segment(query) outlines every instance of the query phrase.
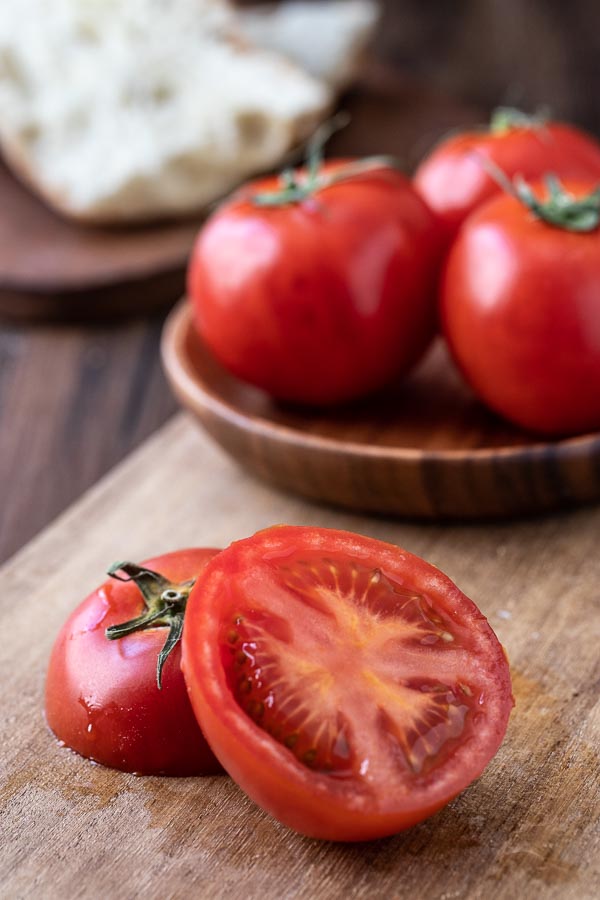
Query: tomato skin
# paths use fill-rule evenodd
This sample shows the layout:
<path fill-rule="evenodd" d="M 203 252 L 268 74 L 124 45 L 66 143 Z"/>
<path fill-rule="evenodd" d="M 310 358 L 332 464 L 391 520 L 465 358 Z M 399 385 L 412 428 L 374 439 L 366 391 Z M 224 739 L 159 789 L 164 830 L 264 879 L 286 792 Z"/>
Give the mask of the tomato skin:
<path fill-rule="evenodd" d="M 499 134 L 488 131 L 465 132 L 448 138 L 440 143 L 425 159 L 416 170 L 414 181 L 417 189 L 444 225 L 448 243 L 452 241 L 467 216 L 493 196 L 499 194 L 502 190 L 486 171 L 480 159 L 491 161 L 510 178 L 519 175 L 529 181 L 541 179 L 548 171 L 563 179 L 600 181 L 600 144 L 591 136 L 572 126 L 558 123 L 548 123 L 537 127 L 513 127 Z"/>
<path fill-rule="evenodd" d="M 277 208 L 259 208 L 248 198 L 280 189 L 280 179 L 272 178 L 254 182 L 226 203 L 208 222 L 199 235 L 189 264 L 188 287 L 199 333 L 221 363 L 234 374 L 280 399 L 302 404 L 327 405 L 347 401 L 378 389 L 414 366 L 431 342 L 436 326 L 435 294 L 441 261 L 441 237 L 438 223 L 405 176 L 384 167 L 317 191 L 307 200 Z M 321 171 L 326 175 L 345 165 L 340 161 L 327 163 Z"/>
<path fill-rule="evenodd" d="M 194 711 L 223 766 L 249 796 L 283 823 L 310 837 L 339 841 L 357 841 L 378 838 L 398 832 L 435 813 L 479 776 L 501 743 L 513 703 L 509 671 L 504 652 L 483 615 L 444 574 L 431 565 L 397 547 L 350 533 L 317 528 L 277 526 L 231 546 L 209 565 L 191 594 L 183 643 L 183 667 Z M 256 559 L 284 561 L 307 552 L 324 553 L 328 560 L 358 558 L 386 572 L 402 574 L 407 583 L 430 596 L 449 619 L 469 624 L 475 668 L 487 687 L 476 705 L 478 723 L 446 762 L 442 770 L 427 773 L 416 781 L 413 790 L 393 790 L 386 779 L 372 781 L 364 791 L 354 781 L 313 771 L 298 760 L 289 749 L 256 724 L 236 702 L 226 677 L 219 637 L 227 608 L 250 612 L 262 602 L 258 593 L 251 601 L 243 597 L 243 584 L 254 568 L 256 586 L 263 577 Z M 346 659 L 353 668 L 352 647 L 348 647 Z"/>
<path fill-rule="evenodd" d="M 457 364 L 475 392 L 488 406 L 520 427 L 549 436 L 567 436 L 600 429 L 600 229 L 580 235 L 544 224 L 517 200 L 503 194 L 489 202 L 466 221 L 450 253 L 442 285 L 441 314 L 443 331 Z M 576 196 L 589 195 L 596 185 L 565 182 L 566 188 Z M 534 186 L 534 191 L 541 197 L 546 189 Z"/>
<path fill-rule="evenodd" d="M 164 666 L 161 692 L 156 686 L 157 657 L 165 641 L 168 628 L 160 627 L 134 633 L 115 641 L 106 639 L 105 629 L 133 618 L 143 611 L 142 597 L 135 584 L 109 580 L 85 599 L 64 624 L 54 644 L 47 673 L 45 706 L 47 723 L 58 739 L 83 756 L 109 767 L 144 775 L 197 775 L 218 773 L 222 770 L 204 738 L 192 711 L 180 666 L 181 644 L 175 647 Z M 147 561 L 144 565 L 178 583 L 194 578 L 218 551 L 211 549 L 190 549 L 167 554 Z"/>

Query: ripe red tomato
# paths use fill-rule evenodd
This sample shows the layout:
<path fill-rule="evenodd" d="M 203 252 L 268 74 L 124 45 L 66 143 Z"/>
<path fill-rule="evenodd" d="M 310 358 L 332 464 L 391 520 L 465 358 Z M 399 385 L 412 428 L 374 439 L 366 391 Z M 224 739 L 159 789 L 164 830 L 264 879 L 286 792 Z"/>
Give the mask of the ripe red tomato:
<path fill-rule="evenodd" d="M 488 173 L 482 160 L 491 162 L 510 178 L 519 175 L 528 180 L 538 180 L 548 171 L 560 177 L 587 180 L 600 180 L 600 144 L 591 136 L 569 125 L 532 119 L 511 110 L 499 110 L 489 129 L 456 134 L 442 141 L 418 167 L 415 177 L 415 185 L 430 207 L 444 224 L 448 240 L 452 240 L 466 217 L 484 202 L 502 190 Z"/>
<path fill-rule="evenodd" d="M 46 714 L 48 725 L 59 740 L 80 754 L 106 766 L 145 775 L 194 775 L 215 773 L 221 770 L 194 717 L 180 666 L 180 643 L 175 646 L 164 666 L 161 691 L 157 686 L 157 660 L 169 630 L 161 624 L 112 641 L 105 636 L 105 630 L 145 613 L 142 594 L 134 582 L 109 580 L 90 595 L 74 612 L 63 626 L 53 647 L 46 683 Z M 164 588 L 170 589 L 196 578 L 216 550 L 198 549 L 171 553 L 148 561 L 143 568 L 164 575 L 168 583 L 158 585 L 158 593 Z M 145 589 L 152 592 L 154 579 L 146 579 Z M 189 585 L 183 585 L 182 592 L 189 592 Z"/>
<path fill-rule="evenodd" d="M 441 251 L 440 226 L 405 176 L 386 166 L 362 170 L 361 164 L 336 161 L 322 167 L 313 190 L 305 188 L 310 177 L 306 169 L 286 178 L 297 187 L 285 189 L 276 177 L 253 182 L 216 212 L 200 233 L 191 258 L 188 283 L 198 331 L 220 362 L 234 374 L 280 399 L 304 404 L 325 405 L 349 400 L 375 390 L 408 371 L 419 359 L 433 338 L 436 322 L 435 299 Z M 276 195 L 283 190 L 288 200 L 280 204 Z"/>
<path fill-rule="evenodd" d="M 362 840 L 389 835 L 410 826 L 437 811 L 479 776 L 502 742 L 513 701 L 508 666 L 501 646 L 480 610 L 437 568 L 397 547 L 350 533 L 307 527 L 275 527 L 232 545 L 209 564 L 191 595 L 183 640 L 183 667 L 196 715 L 222 765 L 251 797 L 283 823 L 307 835 L 331 840 Z"/>
<path fill-rule="evenodd" d="M 476 393 L 494 410 L 525 429 L 549 435 L 577 434 L 600 428 L 600 230 L 597 226 L 587 233 L 570 232 L 540 220 L 523 203 L 511 196 L 499 195 L 471 216 L 465 223 L 450 253 L 442 289 L 441 317 L 443 330 L 456 362 Z M 567 182 L 567 189 L 577 197 L 589 196 L 593 186 Z M 589 208 L 582 207 L 584 215 L 594 218 L 593 201 Z M 600 218 L 600 196 L 596 197 L 596 221 Z"/>

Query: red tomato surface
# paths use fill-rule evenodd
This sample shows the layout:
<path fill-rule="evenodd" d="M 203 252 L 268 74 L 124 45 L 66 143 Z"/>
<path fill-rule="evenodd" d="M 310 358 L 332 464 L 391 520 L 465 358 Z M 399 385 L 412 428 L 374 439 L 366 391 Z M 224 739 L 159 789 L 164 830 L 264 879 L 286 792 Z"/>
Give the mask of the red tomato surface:
<path fill-rule="evenodd" d="M 389 168 L 380 168 L 319 190 L 307 199 L 275 208 L 254 206 L 249 197 L 280 189 L 280 179 L 272 178 L 254 182 L 224 205 L 209 221 L 200 233 L 191 258 L 188 283 L 198 330 L 208 346 L 229 371 L 280 399 L 305 404 L 328 405 L 365 395 L 408 371 L 420 358 L 433 337 L 436 323 L 435 295 L 439 273 L 441 242 L 438 223 L 406 178 Z M 325 165 L 321 174 L 336 172 L 345 164 L 339 161 Z"/>
<path fill-rule="evenodd" d="M 156 775 L 195 775 L 215 773 L 221 770 L 202 733 L 193 714 L 180 666 L 181 652 L 179 643 L 167 659 L 163 673 L 162 690 L 158 690 L 156 681 L 157 657 L 165 641 L 167 627 L 154 627 L 111 642 L 105 637 L 105 629 L 138 616 L 143 610 L 142 595 L 134 583 L 109 580 L 90 595 L 73 613 L 63 626 L 53 647 L 46 683 L 46 715 L 48 724 L 59 740 L 82 755 L 104 765 L 139 774 Z M 145 565 L 176 583 L 182 583 L 195 577 L 218 551 L 209 549 L 193 549 L 172 553 L 147 561 Z"/>
<path fill-rule="evenodd" d="M 231 775 L 252 798 L 282 822 L 308 836 L 336 840 L 371 839 L 395 833 L 436 812 L 480 775 L 502 742 L 513 701 L 505 653 L 486 620 L 472 602 L 437 568 L 397 547 L 354 534 L 324 529 L 280 526 L 234 544 L 209 565 L 191 594 L 183 641 L 183 667 L 195 712 L 218 758 Z"/>
<path fill-rule="evenodd" d="M 441 313 L 443 330 L 455 360 L 476 393 L 492 409 L 523 428 L 549 435 L 570 435 L 600 428 L 600 229 L 586 234 L 571 233 L 538 220 L 524 205 L 511 196 L 502 195 L 490 201 L 466 221 L 450 253 L 442 289 Z M 565 184 L 576 197 L 589 194 L 596 185 Z M 543 197 L 545 188 L 533 186 L 536 193 Z"/>
<path fill-rule="evenodd" d="M 510 178 L 521 174 L 527 181 L 540 179 L 547 171 L 564 178 L 600 181 L 600 144 L 591 136 L 571 126 L 557 123 L 529 127 L 513 127 L 499 133 L 483 130 L 456 134 L 441 142 L 418 167 L 415 177 L 415 185 L 430 207 L 444 224 L 448 240 L 452 240 L 466 217 L 487 200 L 502 190 L 486 170 L 480 159 L 489 160 Z"/>

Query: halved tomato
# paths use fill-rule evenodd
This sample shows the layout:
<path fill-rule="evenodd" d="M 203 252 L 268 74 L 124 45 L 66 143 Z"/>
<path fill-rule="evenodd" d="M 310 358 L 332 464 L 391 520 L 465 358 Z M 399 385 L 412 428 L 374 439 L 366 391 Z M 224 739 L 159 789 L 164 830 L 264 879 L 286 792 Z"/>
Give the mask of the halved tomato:
<path fill-rule="evenodd" d="M 108 767 L 138 774 L 180 776 L 216 774 L 222 770 L 203 736 L 192 711 L 180 665 L 181 646 L 178 638 L 191 585 L 217 549 L 193 548 L 165 554 L 141 564 L 119 563 L 111 571 L 111 578 L 90 594 L 67 619 L 54 642 L 46 680 L 45 710 L 48 725 L 60 742 L 83 756 Z"/>
<path fill-rule="evenodd" d="M 512 704 L 510 675 L 503 650 L 482 612 L 443 574 L 428 563 L 395 546 L 349 533 L 316 528 L 279 526 L 236 543 L 209 563 L 190 595 L 183 638 L 183 666 L 193 708 L 211 747 L 227 771 L 253 799 L 284 823 L 309 836 L 337 840 L 362 840 L 393 834 L 433 814 L 479 776 L 502 742 Z"/>

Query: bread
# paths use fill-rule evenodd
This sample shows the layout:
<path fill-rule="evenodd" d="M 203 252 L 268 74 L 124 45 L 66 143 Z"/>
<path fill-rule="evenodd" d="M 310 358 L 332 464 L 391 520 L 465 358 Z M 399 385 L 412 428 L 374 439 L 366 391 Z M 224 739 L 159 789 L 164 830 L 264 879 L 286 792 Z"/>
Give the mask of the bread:
<path fill-rule="evenodd" d="M 10 165 L 57 209 L 79 220 L 98 223 L 118 223 L 185 215 L 199 210 L 252 174 L 277 166 L 291 147 L 306 138 L 327 113 L 333 97 L 329 89 L 287 60 L 252 46 L 239 35 L 230 5 L 224 0 L 0 0 L 0 146 Z"/>
<path fill-rule="evenodd" d="M 244 34 L 257 46 L 277 51 L 293 60 L 314 76 L 326 82 L 336 91 L 346 88 L 356 77 L 367 45 L 373 35 L 379 16 L 379 6 L 376 0 L 321 0 L 317 3 L 304 0 L 294 0 L 278 6 L 268 4 L 240 12 L 240 25 Z"/>

